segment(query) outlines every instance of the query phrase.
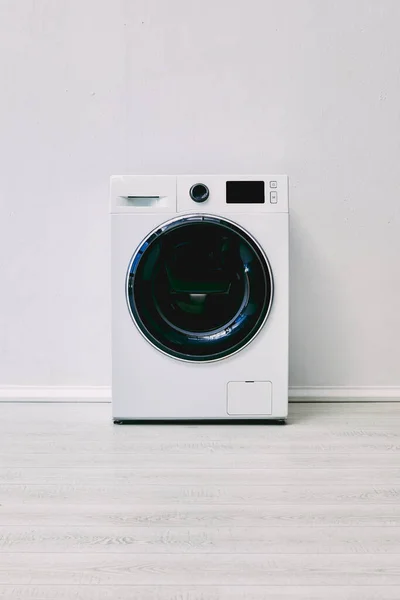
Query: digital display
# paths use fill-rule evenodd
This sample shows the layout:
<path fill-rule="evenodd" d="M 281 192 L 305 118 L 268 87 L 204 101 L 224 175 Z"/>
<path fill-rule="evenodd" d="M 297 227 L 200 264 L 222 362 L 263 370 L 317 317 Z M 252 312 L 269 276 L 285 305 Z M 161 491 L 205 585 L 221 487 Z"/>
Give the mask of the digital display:
<path fill-rule="evenodd" d="M 265 185 L 264 181 L 226 181 L 226 204 L 261 204 L 265 203 Z"/>

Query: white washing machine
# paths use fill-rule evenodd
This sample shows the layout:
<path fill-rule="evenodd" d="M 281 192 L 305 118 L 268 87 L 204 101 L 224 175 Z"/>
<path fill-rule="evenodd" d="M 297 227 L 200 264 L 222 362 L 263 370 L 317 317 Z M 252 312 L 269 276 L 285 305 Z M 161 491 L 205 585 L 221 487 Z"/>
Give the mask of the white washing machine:
<path fill-rule="evenodd" d="M 114 422 L 168 420 L 285 420 L 288 410 L 288 178 L 284 175 L 188 175 L 162 176 L 112 176 L 111 181 L 112 294 L 112 396 Z"/>

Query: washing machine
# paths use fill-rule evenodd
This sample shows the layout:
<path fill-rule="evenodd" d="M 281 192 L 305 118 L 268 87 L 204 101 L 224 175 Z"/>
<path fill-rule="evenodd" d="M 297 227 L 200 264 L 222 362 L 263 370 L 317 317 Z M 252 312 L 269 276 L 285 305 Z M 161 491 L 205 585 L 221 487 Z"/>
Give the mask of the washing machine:
<path fill-rule="evenodd" d="M 111 181 L 112 356 L 112 410 L 114 422 L 169 421 L 214 421 L 273 420 L 284 423 L 288 409 L 288 179 L 286 175 L 202 175 L 112 176 Z"/>

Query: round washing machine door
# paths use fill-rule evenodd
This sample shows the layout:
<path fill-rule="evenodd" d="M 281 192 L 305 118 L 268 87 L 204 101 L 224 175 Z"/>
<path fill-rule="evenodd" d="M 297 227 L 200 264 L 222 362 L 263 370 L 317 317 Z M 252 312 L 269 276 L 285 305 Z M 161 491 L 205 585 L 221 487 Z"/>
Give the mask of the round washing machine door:
<path fill-rule="evenodd" d="M 133 256 L 128 269 L 126 286 L 127 302 L 133 320 L 146 339 L 163 353 L 181 360 L 199 362 L 219 360 L 237 352 L 249 344 L 265 323 L 271 307 L 273 295 L 273 276 L 267 257 L 255 239 L 239 225 L 221 217 L 203 214 L 194 214 L 176 218 L 160 226 L 144 239 Z"/>

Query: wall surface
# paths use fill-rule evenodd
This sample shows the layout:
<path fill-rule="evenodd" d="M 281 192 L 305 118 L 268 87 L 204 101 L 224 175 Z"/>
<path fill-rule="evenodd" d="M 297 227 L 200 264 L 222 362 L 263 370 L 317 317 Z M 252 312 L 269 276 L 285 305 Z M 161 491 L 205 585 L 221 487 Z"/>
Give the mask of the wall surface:
<path fill-rule="evenodd" d="M 0 0 L 0 167 L 0 385 L 110 385 L 110 326 L 108 180 L 113 173 L 258 172 L 287 172 L 291 179 L 291 386 L 399 386 L 400 294 L 400 38 L 399 34 L 400 4 L 397 0 L 204 0 Z"/>

